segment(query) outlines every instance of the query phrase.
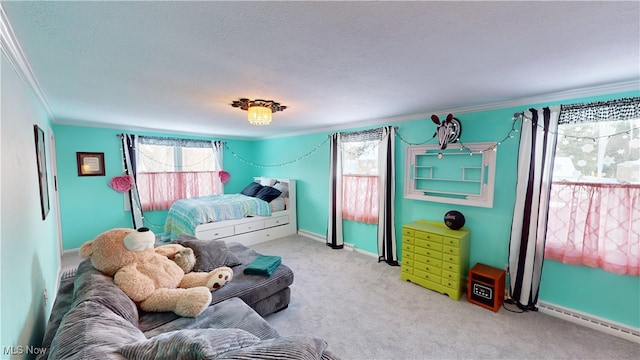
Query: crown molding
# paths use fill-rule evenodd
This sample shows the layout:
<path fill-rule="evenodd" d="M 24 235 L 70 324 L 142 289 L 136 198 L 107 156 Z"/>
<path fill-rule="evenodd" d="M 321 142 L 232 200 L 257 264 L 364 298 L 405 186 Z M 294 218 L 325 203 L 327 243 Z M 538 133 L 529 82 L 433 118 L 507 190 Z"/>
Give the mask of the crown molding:
<path fill-rule="evenodd" d="M 570 90 L 539 95 L 480 105 L 456 108 L 442 109 L 428 113 L 422 113 L 404 116 L 351 122 L 345 125 L 324 127 L 289 133 L 272 136 L 261 137 L 257 139 L 263 140 L 294 136 L 306 135 L 315 133 L 330 132 L 372 126 L 386 125 L 394 123 L 427 119 L 433 114 L 460 114 L 501 109 L 513 107 L 524 106 L 562 101 L 567 101 L 585 97 L 596 96 L 632 91 L 640 91 L 640 79 Z"/>
<path fill-rule="evenodd" d="M 0 3 L 0 46 L 2 51 L 5 55 L 18 75 L 25 84 L 32 89 L 35 94 L 48 114 L 51 120 L 54 119 L 53 113 L 34 73 L 14 33 L 5 11 Z"/>

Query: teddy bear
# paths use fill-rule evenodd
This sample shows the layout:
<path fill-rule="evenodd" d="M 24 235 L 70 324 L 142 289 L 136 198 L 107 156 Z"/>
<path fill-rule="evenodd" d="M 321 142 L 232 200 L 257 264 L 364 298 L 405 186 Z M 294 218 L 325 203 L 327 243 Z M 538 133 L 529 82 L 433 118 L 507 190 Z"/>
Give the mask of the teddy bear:
<path fill-rule="evenodd" d="M 192 271 L 195 266 L 196 259 L 193 251 L 190 247 L 185 247 L 179 244 L 166 244 L 155 247 L 154 251 L 159 254 L 162 255 L 175 262 L 184 272 L 186 274 Z"/>
<path fill-rule="evenodd" d="M 220 267 L 208 272 L 189 272 L 193 266 L 193 257 L 189 257 L 189 250 L 177 244 L 168 244 L 158 251 L 154 248 L 155 236 L 148 228 L 131 229 L 125 228 L 116 228 L 104 232 L 82 245 L 79 251 L 81 257 L 90 258 L 93 267 L 105 274 L 114 278 L 114 283 L 144 311 L 155 312 L 171 311 L 182 317 L 197 317 L 209 306 L 212 298 L 211 292 L 223 286 L 233 278 L 233 270 L 228 267 Z M 183 269 L 178 263 L 182 263 Z"/>

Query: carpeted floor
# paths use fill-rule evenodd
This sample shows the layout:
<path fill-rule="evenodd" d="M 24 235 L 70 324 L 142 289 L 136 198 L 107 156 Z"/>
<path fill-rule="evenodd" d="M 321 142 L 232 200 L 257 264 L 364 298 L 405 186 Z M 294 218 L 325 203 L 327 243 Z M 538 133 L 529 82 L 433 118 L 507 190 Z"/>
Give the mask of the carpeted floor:
<path fill-rule="evenodd" d="M 347 250 L 332 250 L 322 242 L 295 235 L 252 246 L 261 254 L 282 256 L 283 263 L 292 269 L 295 275 L 289 308 L 265 317 L 283 335 L 309 334 L 327 340 L 329 349 L 345 360 L 352 359 L 640 359 L 640 344 L 623 339 L 537 312 L 516 313 L 501 309 L 496 313 L 463 300 L 453 301 L 446 296 L 400 280 L 400 268 L 378 263 L 375 257 Z"/>

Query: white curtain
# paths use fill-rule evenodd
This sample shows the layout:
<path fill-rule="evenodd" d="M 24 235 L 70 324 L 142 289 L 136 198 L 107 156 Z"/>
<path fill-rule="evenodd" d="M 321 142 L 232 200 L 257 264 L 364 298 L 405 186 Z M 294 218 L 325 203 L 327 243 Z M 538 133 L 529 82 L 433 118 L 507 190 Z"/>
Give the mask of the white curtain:
<path fill-rule="evenodd" d="M 509 257 L 510 284 L 511 296 L 522 309 L 535 310 L 538 299 L 538 293 L 544 255 L 544 248 L 553 163 L 557 138 L 556 136 L 560 106 L 555 106 L 550 108 L 538 109 L 531 109 L 523 113 L 518 158 L 516 197 L 510 242 Z"/>
<path fill-rule="evenodd" d="M 398 266 L 395 232 L 395 216 L 394 212 L 395 196 L 395 129 L 391 125 L 383 128 L 382 139 L 379 146 L 379 187 L 378 244 L 378 249 L 379 261 L 384 261 L 393 266 Z"/>
<path fill-rule="evenodd" d="M 137 186 L 136 161 L 136 153 L 135 149 L 137 145 L 137 135 L 123 134 L 121 136 L 123 156 L 124 170 L 125 174 L 131 176 L 134 182 L 133 186 L 127 195 L 129 199 L 129 203 L 131 211 L 133 229 L 137 229 L 144 227 L 143 218 L 143 214 Z"/>
<path fill-rule="evenodd" d="M 326 245 L 336 249 L 340 249 L 344 247 L 342 224 L 342 164 L 340 142 L 340 133 L 330 134 L 330 174 L 329 172 L 330 182 L 329 194 L 330 196 L 329 203 L 328 224 Z"/>
<path fill-rule="evenodd" d="M 215 169 L 219 172 L 224 170 L 223 165 L 223 143 L 220 141 L 211 141 L 211 144 L 213 152 Z M 221 193 L 224 194 L 224 183 L 220 182 Z"/>
<path fill-rule="evenodd" d="M 223 170 L 223 145 L 221 141 L 211 141 L 211 144 L 213 152 L 215 168 L 218 171 Z"/>

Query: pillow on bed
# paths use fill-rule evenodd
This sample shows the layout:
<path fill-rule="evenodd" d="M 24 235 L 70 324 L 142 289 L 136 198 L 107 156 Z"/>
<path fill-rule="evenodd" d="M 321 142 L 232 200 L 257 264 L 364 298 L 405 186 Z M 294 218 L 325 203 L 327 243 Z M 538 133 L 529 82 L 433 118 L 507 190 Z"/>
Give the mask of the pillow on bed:
<path fill-rule="evenodd" d="M 259 183 L 264 186 L 271 186 L 275 185 L 278 181 L 275 179 L 263 177 L 260 177 L 259 179 Z"/>
<path fill-rule="evenodd" d="M 255 196 L 255 197 L 265 201 L 270 202 L 280 196 L 281 192 L 280 190 L 276 189 L 273 187 L 268 186 L 264 186 L 258 192 Z"/>
<path fill-rule="evenodd" d="M 221 266 L 233 267 L 242 264 L 239 258 L 228 249 L 225 242 L 221 240 L 201 240 L 189 235 L 184 234 L 176 238 L 174 242 L 190 248 L 193 250 L 196 258 L 196 262 L 193 269 L 194 272 L 208 272 Z"/>
<path fill-rule="evenodd" d="M 258 192 L 264 187 L 260 184 L 256 182 L 252 182 L 246 186 L 240 193 L 247 196 L 255 197 Z"/>
<path fill-rule="evenodd" d="M 281 191 L 281 195 L 280 196 L 284 197 L 288 197 L 289 188 L 287 183 L 279 182 L 275 184 L 273 187 L 278 190 Z"/>

